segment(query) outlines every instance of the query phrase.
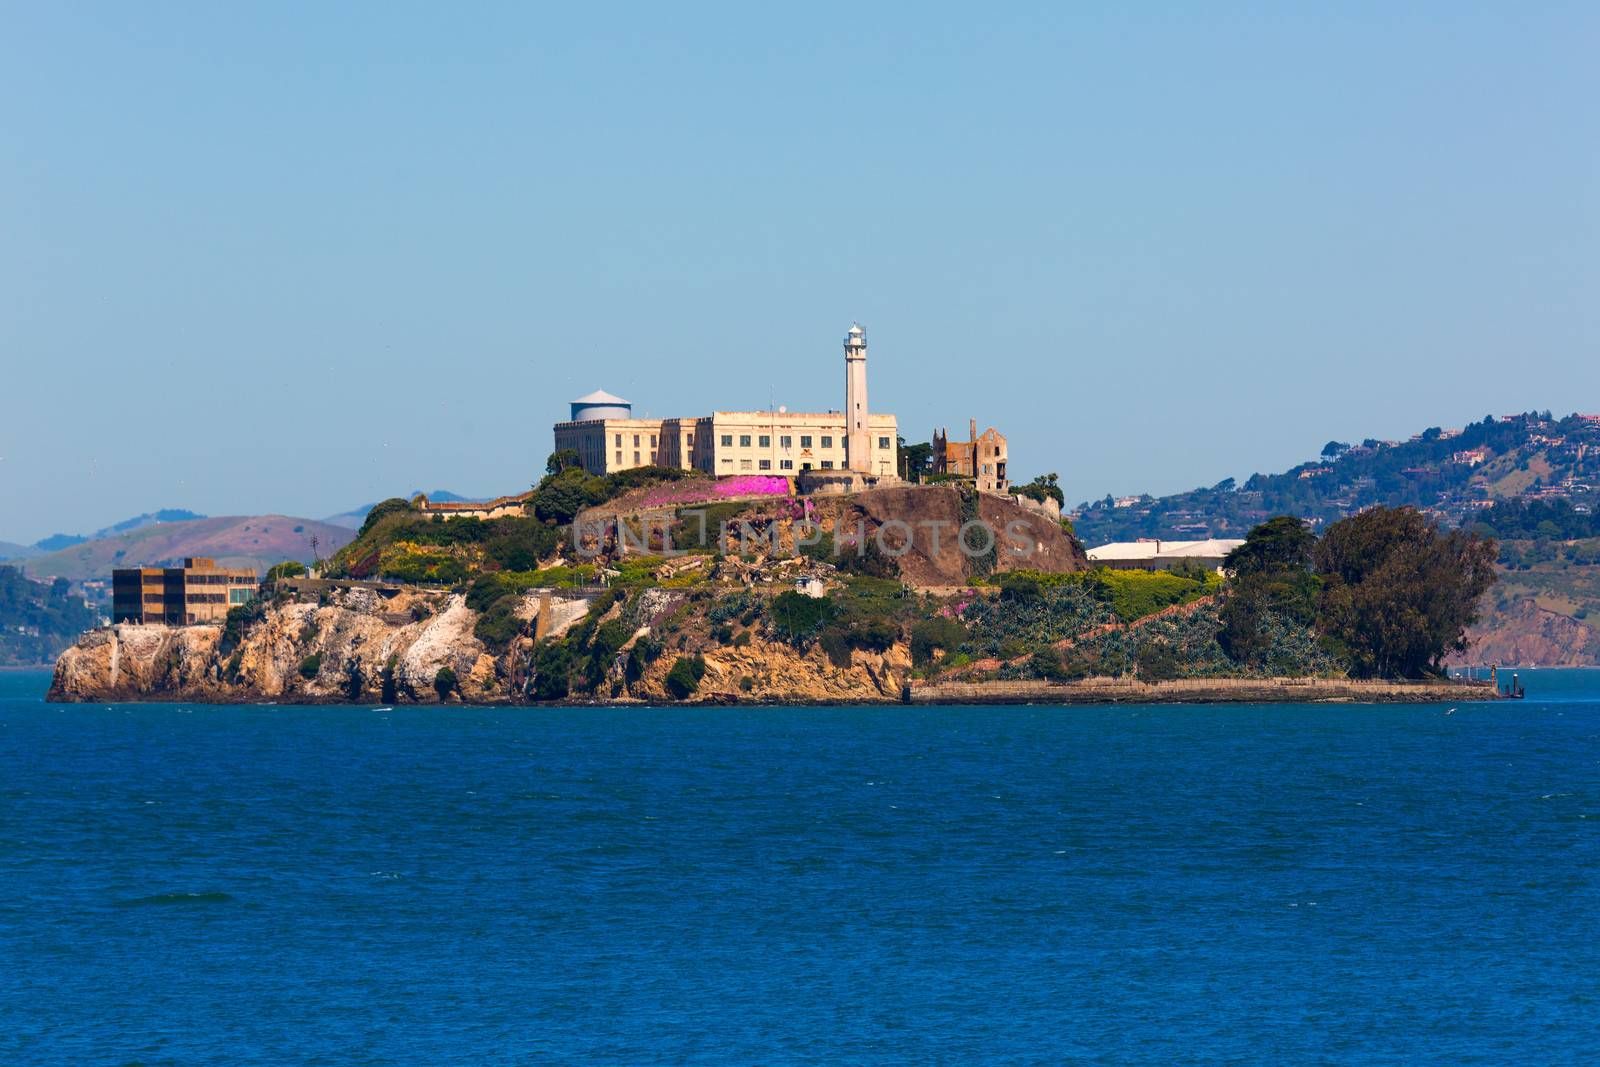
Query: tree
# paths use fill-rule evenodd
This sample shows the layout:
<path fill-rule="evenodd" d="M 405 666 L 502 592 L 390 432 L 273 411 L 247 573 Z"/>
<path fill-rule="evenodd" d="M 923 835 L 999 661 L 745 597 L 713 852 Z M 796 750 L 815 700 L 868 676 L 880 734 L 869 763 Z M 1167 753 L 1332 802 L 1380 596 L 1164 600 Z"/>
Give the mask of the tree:
<path fill-rule="evenodd" d="M 1315 563 L 1323 584 L 1319 606 L 1319 628 L 1346 648 L 1355 675 L 1414 678 L 1441 672 L 1444 655 L 1465 648 L 1464 629 L 1477 619 L 1477 602 L 1494 581 L 1495 543 L 1464 531 L 1442 532 L 1436 524 L 1413 509 L 1378 507 L 1332 524 L 1315 549 Z"/>
<path fill-rule="evenodd" d="M 1330 440 L 1323 448 L 1321 454 L 1322 458 L 1331 460 L 1336 458 L 1349 450 L 1351 446 L 1347 443 Z"/>
<path fill-rule="evenodd" d="M 905 437 L 897 437 L 897 465 L 901 477 L 909 481 L 920 481 L 922 475 L 928 471 L 931 465 L 932 451 L 932 443 L 926 442 L 907 445 Z"/>
<path fill-rule="evenodd" d="M 535 515 L 542 520 L 563 525 L 570 523 L 582 509 L 603 502 L 607 497 L 607 484 L 605 479 L 592 475 L 578 466 L 546 477 L 537 486 L 531 502 Z"/>
<path fill-rule="evenodd" d="M 1224 568 L 1241 577 L 1288 569 L 1309 569 L 1316 539 L 1304 522 L 1292 516 L 1282 515 L 1273 518 L 1253 528 L 1242 545 L 1232 551 L 1224 560 Z"/>
<path fill-rule="evenodd" d="M 562 449 L 551 453 L 547 459 L 546 471 L 549 476 L 557 475 L 566 470 L 582 466 L 579 452 L 574 449 Z"/>
<path fill-rule="evenodd" d="M 303 577 L 308 573 L 306 568 L 301 562 L 291 560 L 276 564 L 267 570 L 263 582 L 269 583 L 288 578 Z"/>
<path fill-rule="evenodd" d="M 456 689 L 458 685 L 457 675 L 450 666 L 442 666 L 436 673 L 434 681 L 434 687 L 441 701 L 447 699 L 450 692 Z"/>
<path fill-rule="evenodd" d="M 410 501 L 404 498 L 396 497 L 387 499 L 373 506 L 368 512 L 358 532 L 358 537 L 363 536 L 384 517 L 388 515 L 413 510 Z"/>
<path fill-rule="evenodd" d="M 1043 503 L 1047 499 L 1054 499 L 1059 507 L 1065 508 L 1064 492 L 1059 485 L 1059 477 L 1056 472 L 1036 476 L 1031 482 L 1016 488 L 1018 494 Z"/>
<path fill-rule="evenodd" d="M 1219 613 L 1222 624 L 1217 641 L 1234 661 L 1255 666 L 1265 665 L 1270 647 L 1269 625 L 1273 616 L 1308 626 L 1314 621 L 1318 581 L 1310 569 L 1316 538 L 1302 521 L 1292 516 L 1278 516 L 1253 528 L 1242 545 L 1225 557 L 1224 566 L 1232 575 L 1232 585 Z"/>

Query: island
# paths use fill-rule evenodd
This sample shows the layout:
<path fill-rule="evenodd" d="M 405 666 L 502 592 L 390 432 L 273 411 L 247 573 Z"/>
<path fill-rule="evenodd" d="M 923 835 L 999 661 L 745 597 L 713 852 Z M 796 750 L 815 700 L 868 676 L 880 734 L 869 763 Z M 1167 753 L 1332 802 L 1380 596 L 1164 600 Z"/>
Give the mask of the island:
<path fill-rule="evenodd" d="M 1450 701 L 1495 699 L 1501 686 L 1447 679 L 1443 671 L 1493 577 L 1494 544 L 1463 531 L 1444 531 L 1413 508 L 1374 509 L 1330 525 L 1320 536 L 1287 516 L 1258 525 L 1217 567 L 1186 560 L 1163 570 L 1095 567 L 1047 494 L 981 492 L 965 481 L 836 488 L 783 477 L 716 477 L 688 469 L 646 466 L 598 476 L 561 451 L 531 491 L 477 506 L 392 498 L 371 510 L 356 538 L 311 573 L 293 562 L 271 569 L 255 596 L 215 623 L 173 626 L 124 621 L 86 633 L 57 660 L 50 700 L 326 703 L 929 703 L 1161 701 Z"/>

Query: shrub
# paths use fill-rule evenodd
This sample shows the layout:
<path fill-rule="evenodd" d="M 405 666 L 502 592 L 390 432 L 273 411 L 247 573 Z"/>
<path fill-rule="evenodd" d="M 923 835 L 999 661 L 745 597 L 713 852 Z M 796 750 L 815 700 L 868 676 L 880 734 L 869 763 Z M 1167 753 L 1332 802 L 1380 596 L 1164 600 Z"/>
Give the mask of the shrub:
<path fill-rule="evenodd" d="M 234 650 L 241 642 L 245 631 L 250 625 L 263 619 L 265 615 L 265 602 L 253 597 L 244 604 L 230 608 L 226 617 L 219 645 L 219 652 L 227 654 Z"/>
<path fill-rule="evenodd" d="M 264 582 L 272 582 L 282 579 L 289 578 L 302 577 L 308 574 L 307 568 L 301 562 L 290 560 L 278 563 L 268 569 L 263 579 Z"/>
<path fill-rule="evenodd" d="M 706 669 L 703 657 L 696 655 L 677 658 L 666 677 L 665 686 L 674 699 L 684 700 L 696 691 L 704 675 Z"/>
<path fill-rule="evenodd" d="M 740 690 L 747 693 L 752 691 L 754 687 L 754 679 L 747 675 L 740 678 L 739 686 Z"/>
<path fill-rule="evenodd" d="M 310 680 L 316 678 L 320 672 L 322 664 L 322 653 L 313 653 L 302 660 L 299 669 L 299 674 L 305 679 Z"/>
<path fill-rule="evenodd" d="M 1165 643 L 1150 642 L 1141 646 L 1136 653 L 1135 661 L 1141 678 L 1151 681 L 1162 681 L 1175 679 L 1181 676 L 1184 672 L 1182 663 L 1173 649 Z"/>
<path fill-rule="evenodd" d="M 803 645 L 814 637 L 836 614 L 836 606 L 829 597 L 813 598 L 791 590 L 781 593 L 772 600 L 770 611 L 773 629 L 781 639 L 796 645 Z"/>
<path fill-rule="evenodd" d="M 440 699 L 443 700 L 447 698 L 450 692 L 456 689 L 458 685 L 458 679 L 452 668 L 447 665 L 437 670 L 434 681 L 434 687 Z"/>
<path fill-rule="evenodd" d="M 732 647 L 737 648 L 744 648 L 750 646 L 752 639 L 750 631 L 743 631 L 734 637 L 732 643 Z M 1581 608 L 1578 615 L 1579 619 L 1583 617 Z"/>
<path fill-rule="evenodd" d="M 846 629 L 838 626 L 828 626 L 820 635 L 819 642 L 828 659 L 835 667 L 844 668 L 851 665 L 851 647 Z"/>
<path fill-rule="evenodd" d="M 535 673 L 533 692 L 534 699 L 541 701 L 563 699 L 569 695 L 569 676 L 573 659 L 571 649 L 563 641 L 546 641 L 535 652 L 533 665 Z"/>
<path fill-rule="evenodd" d="M 967 638 L 967 630 L 955 619 L 937 617 L 917 622 L 912 629 L 910 646 L 914 666 L 925 666 L 933 661 L 933 651 L 941 649 L 947 652 L 957 649 Z"/>
<path fill-rule="evenodd" d="M 387 499 L 375 505 L 369 510 L 357 535 L 358 539 L 366 535 L 380 520 L 389 515 L 413 511 L 412 505 L 409 500 L 397 497 Z"/>

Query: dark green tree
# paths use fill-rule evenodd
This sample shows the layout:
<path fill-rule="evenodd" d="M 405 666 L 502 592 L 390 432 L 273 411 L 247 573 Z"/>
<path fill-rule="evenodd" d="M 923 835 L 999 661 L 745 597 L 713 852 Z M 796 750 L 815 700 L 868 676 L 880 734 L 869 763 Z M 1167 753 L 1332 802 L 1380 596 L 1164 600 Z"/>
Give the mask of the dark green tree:
<path fill-rule="evenodd" d="M 1014 488 L 1016 493 L 1042 503 L 1047 499 L 1054 499 L 1059 507 L 1065 508 L 1064 493 L 1059 484 L 1059 477 L 1056 472 L 1038 475 L 1030 482 Z"/>
<path fill-rule="evenodd" d="M 1227 556 L 1223 566 L 1231 573 L 1231 584 L 1219 614 L 1222 625 L 1217 641 L 1234 661 L 1254 666 L 1265 665 L 1270 644 L 1268 629 L 1273 615 L 1307 626 L 1315 620 L 1318 580 L 1310 569 L 1316 538 L 1302 521 L 1291 516 L 1278 516 L 1251 529 L 1244 543 Z"/>
<path fill-rule="evenodd" d="M 1316 547 L 1315 563 L 1322 582 L 1318 626 L 1345 649 L 1358 676 L 1415 678 L 1441 673 L 1444 656 L 1465 647 L 1465 629 L 1476 620 L 1478 600 L 1494 581 L 1495 543 L 1464 531 L 1441 532 L 1437 524 L 1413 509 L 1378 507 L 1332 524 Z"/>
<path fill-rule="evenodd" d="M 897 466 L 901 477 L 909 481 L 920 481 L 922 476 L 931 468 L 932 446 L 929 442 L 907 444 L 905 437 L 897 437 L 898 462 Z"/>
<path fill-rule="evenodd" d="M 581 466 L 581 457 L 576 449 L 562 449 L 551 453 L 547 459 L 546 471 L 547 475 L 554 476 L 566 470 Z"/>
<path fill-rule="evenodd" d="M 608 496 L 606 480 L 590 474 L 581 468 L 574 467 L 546 477 L 536 488 L 531 503 L 535 516 L 542 520 L 563 525 L 570 523 L 580 511 L 604 501 Z"/>

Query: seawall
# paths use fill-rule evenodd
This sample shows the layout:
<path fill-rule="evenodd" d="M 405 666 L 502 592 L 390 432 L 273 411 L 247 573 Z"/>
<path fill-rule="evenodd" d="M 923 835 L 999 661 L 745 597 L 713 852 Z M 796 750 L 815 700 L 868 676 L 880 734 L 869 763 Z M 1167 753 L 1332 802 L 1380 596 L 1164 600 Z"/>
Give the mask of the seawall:
<path fill-rule="evenodd" d="M 1503 699 L 1492 684 L 1455 681 L 1403 681 L 1284 677 L 1259 679 L 1228 678 L 1143 681 L 1132 678 L 1094 678 L 1058 683 L 1035 680 L 913 683 L 906 689 L 907 704 L 997 704 L 1184 703 L 1465 702 Z"/>

